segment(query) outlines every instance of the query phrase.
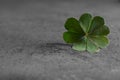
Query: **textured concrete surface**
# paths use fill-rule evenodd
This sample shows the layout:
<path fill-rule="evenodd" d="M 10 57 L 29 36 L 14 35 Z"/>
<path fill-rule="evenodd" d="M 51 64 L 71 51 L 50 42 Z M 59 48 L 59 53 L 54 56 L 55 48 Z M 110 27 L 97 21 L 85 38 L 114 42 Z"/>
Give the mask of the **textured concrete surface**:
<path fill-rule="evenodd" d="M 21 0 L 23 1 L 17 0 L 18 1 L 12 0 L 11 1 L 5 0 L 1 0 L 0 11 L 0 80 L 120 80 L 120 1 L 116 0 L 80 0 L 53 0 L 35 1 Z M 108 25 L 111 31 L 110 36 L 109 34 L 110 44 L 107 48 L 101 50 L 99 53 L 95 54 L 90 54 L 86 52 L 79 52 L 72 50 L 70 45 L 65 44 L 63 40 L 62 39 L 62 34 L 65 30 L 63 26 L 66 19 L 66 18 L 70 17 L 74 17 L 79 18 L 80 15 L 85 12 L 89 12 L 95 16 L 95 15 L 99 15 L 104 17 L 107 25 Z"/>

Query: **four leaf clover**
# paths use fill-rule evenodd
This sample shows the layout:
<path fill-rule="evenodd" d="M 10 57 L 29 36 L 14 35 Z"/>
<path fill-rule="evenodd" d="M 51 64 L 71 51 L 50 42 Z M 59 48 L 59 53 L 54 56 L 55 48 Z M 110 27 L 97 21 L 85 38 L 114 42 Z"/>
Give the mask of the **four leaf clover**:
<path fill-rule="evenodd" d="M 76 19 L 72 17 L 67 19 L 67 22 L 66 20 L 64 27 L 65 25 L 65 28 L 67 31 L 63 33 L 63 38 L 66 43 L 70 43 L 74 45 L 71 47 L 75 50 L 80 51 L 85 51 L 85 50 L 91 53 L 100 52 L 98 51 L 102 48 L 105 48 L 109 43 L 109 41 L 107 37 L 107 36 L 110 32 L 109 28 L 106 26 L 103 18 L 99 16 L 92 17 L 91 14 L 87 13 L 86 13 L 82 14 L 82 15 L 79 20 Z"/>

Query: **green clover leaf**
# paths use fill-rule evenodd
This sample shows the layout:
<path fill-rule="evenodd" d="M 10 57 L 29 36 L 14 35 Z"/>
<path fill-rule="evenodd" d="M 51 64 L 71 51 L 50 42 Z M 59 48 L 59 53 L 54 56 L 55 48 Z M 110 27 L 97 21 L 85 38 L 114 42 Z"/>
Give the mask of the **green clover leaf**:
<path fill-rule="evenodd" d="M 63 38 L 66 43 L 70 43 L 74 45 L 71 47 L 75 50 L 80 51 L 85 51 L 85 50 L 91 53 L 100 52 L 98 51 L 102 48 L 105 48 L 109 43 L 109 41 L 107 37 L 107 36 L 110 32 L 109 28 L 106 26 L 103 18 L 99 16 L 92 17 L 91 14 L 87 13 L 84 13 L 80 18 L 79 20 L 78 20 L 74 18 L 68 18 L 67 21 L 66 20 L 64 27 L 65 25 L 65 28 L 67 31 L 63 33 Z"/>

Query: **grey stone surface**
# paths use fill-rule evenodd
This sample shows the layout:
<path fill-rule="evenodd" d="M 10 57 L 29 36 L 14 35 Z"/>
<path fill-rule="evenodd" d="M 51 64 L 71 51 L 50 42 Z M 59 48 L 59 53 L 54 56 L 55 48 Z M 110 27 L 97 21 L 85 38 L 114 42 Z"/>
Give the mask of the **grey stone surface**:
<path fill-rule="evenodd" d="M 37 1 L 29 0 L 31 1 L 25 0 L 21 0 L 23 1 L 17 0 L 18 1 L 12 0 L 11 1 L 5 0 L 1 0 L 0 11 L 0 80 L 120 80 L 120 24 L 120 2 L 117 0 L 81 0 L 42 0 Z M 104 17 L 107 25 L 108 25 L 111 31 L 111 32 L 109 36 L 110 41 L 110 45 L 106 48 L 101 50 L 100 52 L 96 54 L 92 54 L 85 52 L 79 52 L 72 50 L 70 45 L 64 43 L 63 39 L 62 38 L 62 34 L 65 30 L 63 25 L 67 17 L 74 17 L 79 18 L 80 14 L 87 12 L 88 12 L 94 15 L 99 15 Z"/>

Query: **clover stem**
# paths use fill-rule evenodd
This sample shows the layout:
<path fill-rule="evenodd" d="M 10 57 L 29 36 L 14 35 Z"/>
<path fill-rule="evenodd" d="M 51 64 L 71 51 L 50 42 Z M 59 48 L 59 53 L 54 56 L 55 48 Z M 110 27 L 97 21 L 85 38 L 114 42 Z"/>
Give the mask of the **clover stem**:
<path fill-rule="evenodd" d="M 88 33 L 86 33 L 85 35 L 87 38 L 88 34 Z"/>
<path fill-rule="evenodd" d="M 87 36 L 85 36 L 85 37 L 86 49 L 87 51 Z"/>

